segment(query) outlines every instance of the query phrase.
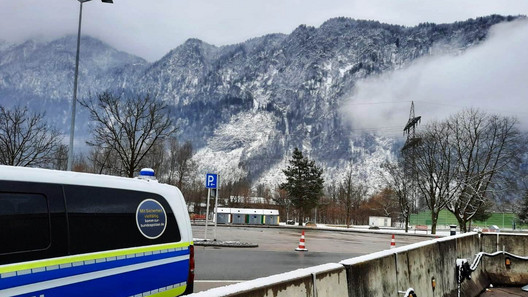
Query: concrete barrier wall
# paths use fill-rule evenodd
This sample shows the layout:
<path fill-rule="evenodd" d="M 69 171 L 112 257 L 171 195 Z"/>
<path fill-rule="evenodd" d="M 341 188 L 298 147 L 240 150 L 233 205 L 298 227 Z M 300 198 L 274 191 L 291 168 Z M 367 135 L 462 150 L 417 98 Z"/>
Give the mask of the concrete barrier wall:
<path fill-rule="evenodd" d="M 469 263 L 472 263 L 478 253 L 481 252 L 481 237 L 475 233 L 470 233 L 473 235 L 460 237 L 456 238 L 456 249 L 457 259 L 467 259 Z M 490 283 L 486 273 L 481 264 L 471 275 L 472 279 L 470 280 L 464 280 L 461 285 L 461 296 L 470 297 L 476 296 L 480 292 L 489 286 Z M 458 290 L 457 289 L 444 296 L 457 296 Z M 455 281 L 457 276 L 455 273 Z"/>
<path fill-rule="evenodd" d="M 482 233 L 482 252 L 492 253 L 498 250 L 503 250 L 509 252 L 513 254 L 524 255 L 528 255 L 528 235 L 524 234 L 492 233 L 488 234 Z"/>
<path fill-rule="evenodd" d="M 528 282 L 528 261 L 524 260 L 520 260 L 510 256 L 502 254 L 494 257 L 483 257 L 482 264 L 486 272 L 490 282 L 494 285 L 526 285 Z M 528 235 L 520 234 L 509 234 L 499 233 L 497 234 L 483 234 L 482 239 L 482 251 L 488 253 L 493 253 L 497 251 L 497 245 L 500 251 L 504 251 L 514 255 L 523 256 L 528 257 Z M 507 256 L 510 259 L 511 265 L 507 268 L 505 261 Z"/>
<path fill-rule="evenodd" d="M 374 258 L 370 257 L 361 257 L 351 260 L 345 264 L 341 263 L 346 267 L 348 280 L 348 296 L 397 296 L 395 295 L 388 295 L 387 292 L 392 292 L 397 293 L 396 276 L 396 264 L 393 255 L 380 255 L 376 257 L 378 255 L 373 254 Z"/>
<path fill-rule="evenodd" d="M 432 240 L 347 260 L 340 262 L 346 267 L 349 283 L 349 297 L 372 296 L 384 297 L 389 296 L 403 296 L 397 292 L 405 292 L 411 287 L 419 297 L 430 296 L 457 296 L 457 284 L 456 261 L 458 257 L 467 258 L 472 257 L 480 251 L 480 245 L 476 234 L 466 234 L 453 237 Z M 480 292 L 486 285 L 473 280 L 466 285 L 465 291 Z M 466 296 L 476 296 L 470 294 Z"/>
<path fill-rule="evenodd" d="M 495 252 L 497 247 L 497 238 L 495 234 L 485 234 L 469 233 L 460 235 L 431 240 L 341 261 L 339 264 L 327 264 L 281 274 L 197 293 L 190 296 L 216 296 L 283 297 L 289 296 L 329 297 L 338 296 L 361 297 L 402 297 L 400 293 L 412 287 L 418 297 L 458 297 L 458 287 L 456 263 L 457 259 L 467 259 L 471 265 L 480 251 L 491 253 Z M 476 296 L 491 284 L 520 284 L 528 280 L 528 261 L 512 260 L 512 265 L 507 269 L 504 264 L 504 256 L 500 255 L 492 258 L 483 257 L 481 263 L 471 275 L 472 279 L 463 281 L 461 285 L 460 296 L 471 297 Z M 528 256 L 528 236 L 508 235 L 501 235 L 499 237 L 499 246 L 507 251 L 520 256 Z"/>
<path fill-rule="evenodd" d="M 195 297 L 203 296 L 255 297 L 313 297 L 336 296 L 347 296 L 347 289 L 348 285 L 345 268 L 341 264 L 331 263 L 285 273 L 257 279 L 224 287 L 216 288 L 201 292 L 189 295 Z"/>
<path fill-rule="evenodd" d="M 419 248 L 406 251 L 397 255 L 399 271 L 399 290 L 403 291 L 411 286 L 419 296 L 442 296 L 456 288 L 456 282 L 454 264 L 456 261 L 456 240 L 441 241 Z M 433 279 L 436 285 L 433 290 Z"/>

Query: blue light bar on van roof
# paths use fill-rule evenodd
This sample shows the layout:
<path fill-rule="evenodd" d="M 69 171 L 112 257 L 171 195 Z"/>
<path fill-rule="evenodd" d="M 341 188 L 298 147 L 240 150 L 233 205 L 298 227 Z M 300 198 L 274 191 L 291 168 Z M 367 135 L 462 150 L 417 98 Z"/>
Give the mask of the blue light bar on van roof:
<path fill-rule="evenodd" d="M 145 168 L 141 169 L 141 170 L 139 174 L 141 176 L 145 176 L 154 177 L 155 175 L 155 173 L 153 169 L 149 168 Z"/>

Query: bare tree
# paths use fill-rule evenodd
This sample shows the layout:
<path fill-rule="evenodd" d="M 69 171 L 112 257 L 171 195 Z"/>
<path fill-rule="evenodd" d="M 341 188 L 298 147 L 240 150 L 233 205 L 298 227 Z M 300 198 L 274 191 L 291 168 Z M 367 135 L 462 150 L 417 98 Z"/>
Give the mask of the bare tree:
<path fill-rule="evenodd" d="M 52 162 L 52 169 L 63 170 L 63 171 L 67 170 L 68 147 L 68 146 L 64 144 L 59 144 L 55 150 L 54 149 L 54 154 Z"/>
<path fill-rule="evenodd" d="M 427 125 L 422 133 L 419 135 L 422 140 L 420 144 L 416 149 L 416 172 L 418 180 L 417 184 L 419 191 L 423 196 L 427 206 L 431 212 L 431 217 L 432 225 L 431 230 L 432 234 L 436 234 L 437 223 L 439 212 L 447 206 L 456 196 L 458 189 L 458 185 L 453 182 L 457 174 L 457 162 L 454 152 L 454 148 L 451 144 L 449 126 L 444 122 L 434 122 Z"/>
<path fill-rule="evenodd" d="M 526 150 L 526 141 L 517 127 L 517 119 L 488 114 L 472 109 L 461 112 L 442 122 L 437 122 L 427 125 L 422 136 L 422 142 L 417 148 L 417 160 L 416 164 L 420 191 L 424 195 L 427 205 L 432 213 L 432 232 L 436 232 L 436 225 L 439 211 L 446 208 L 454 214 L 462 231 L 467 232 L 467 223 L 476 216 L 482 216 L 485 208 L 489 208 L 490 202 L 500 194 L 520 162 L 520 157 Z"/>
<path fill-rule="evenodd" d="M 91 163 L 89 167 L 91 172 L 99 174 L 120 175 L 124 171 L 121 162 L 119 162 L 119 157 L 116 151 L 108 147 L 94 147 L 90 152 L 88 159 Z"/>
<path fill-rule="evenodd" d="M 353 217 L 353 212 L 359 210 L 360 203 L 366 193 L 366 188 L 360 183 L 354 179 L 352 169 L 350 169 L 344 179 L 339 188 L 338 199 L 344 211 L 345 215 L 345 219 L 347 228 L 349 228 Z"/>
<path fill-rule="evenodd" d="M 205 208 L 202 207 L 206 201 L 207 194 L 207 190 L 204 186 L 203 180 L 203 176 L 201 175 L 194 175 L 187 183 L 185 188 L 181 190 L 186 202 L 189 212 L 196 214 L 200 214 L 205 213 Z M 222 193 L 222 191 L 219 192 Z"/>
<path fill-rule="evenodd" d="M 519 220 L 521 224 L 527 224 L 528 222 L 528 190 L 524 195 L 522 199 L 518 208 L 517 213 Z"/>
<path fill-rule="evenodd" d="M 520 131 L 517 127 L 517 119 L 491 115 L 475 110 L 466 110 L 448 119 L 448 123 L 454 153 L 457 162 L 456 183 L 459 188 L 455 199 L 447 204 L 447 208 L 455 215 L 462 231 L 467 232 L 467 223 L 475 216 L 487 201 L 497 195 L 501 184 L 505 182 L 504 177 L 511 176 L 512 165 L 517 166 L 520 162 L 522 140 Z"/>
<path fill-rule="evenodd" d="M 192 160 L 193 152 L 193 148 L 192 144 L 189 140 L 182 145 L 176 140 L 178 139 L 171 137 L 168 142 L 168 155 L 166 165 L 167 183 L 175 185 L 182 190 L 185 183 L 190 183 L 190 180 L 193 174 L 196 170 L 196 163 Z"/>
<path fill-rule="evenodd" d="M 164 103 L 156 100 L 149 95 L 123 98 L 106 91 L 92 100 L 81 100 L 79 104 L 88 109 L 92 120 L 95 124 L 92 133 L 92 140 L 86 143 L 92 146 L 102 149 L 109 149 L 117 154 L 124 170 L 123 174 L 132 178 L 143 159 L 156 143 L 172 135 L 176 130 L 169 116 L 168 106 Z"/>
<path fill-rule="evenodd" d="M 51 166 L 55 152 L 59 148 L 62 138 L 59 132 L 45 122 L 43 113 L 35 113 L 31 114 L 26 107 L 15 107 L 12 111 L 0 105 L 0 163 L 5 165 L 22 166 Z"/>
<path fill-rule="evenodd" d="M 165 142 L 159 141 L 154 144 L 150 150 L 145 156 L 141 162 L 140 167 L 143 168 L 149 168 L 153 169 L 156 173 L 156 175 L 161 177 L 164 173 L 164 168 L 167 161 L 167 153 L 165 149 Z"/>
<path fill-rule="evenodd" d="M 80 154 L 75 154 L 74 157 L 72 164 L 72 171 L 76 172 L 80 172 L 93 173 L 88 163 L 84 153 L 78 153 Z"/>
<path fill-rule="evenodd" d="M 378 193 L 370 197 L 364 205 L 364 207 L 370 210 L 376 215 L 386 217 L 391 217 L 392 220 L 395 220 L 398 212 L 398 204 L 395 198 L 395 194 L 393 190 L 389 188 L 385 188 Z"/>
<path fill-rule="evenodd" d="M 400 217 L 404 222 L 405 228 L 405 232 L 408 232 L 409 221 L 411 212 L 413 208 L 413 201 L 411 196 L 412 186 L 412 181 L 409 179 L 414 177 L 404 173 L 404 164 L 402 164 L 402 158 L 396 162 L 392 163 L 386 162 L 383 166 L 387 174 L 383 175 L 388 187 L 394 192 L 394 195 L 398 203 L 400 212 Z"/>
<path fill-rule="evenodd" d="M 521 187 L 520 192 L 521 194 L 516 204 L 517 211 L 515 211 L 521 224 L 528 224 L 528 170 L 526 169 L 521 169 L 521 175 L 522 177 L 519 182 Z M 512 206 L 512 210 L 513 212 L 513 208 Z"/>
<path fill-rule="evenodd" d="M 291 218 L 295 218 L 297 216 L 296 215 L 291 199 L 288 198 L 288 195 L 286 191 L 281 189 L 278 186 L 275 190 L 276 196 L 272 199 L 279 208 L 279 212 L 281 212 L 280 216 L 283 218 L 286 218 L 286 221 L 291 220 Z"/>

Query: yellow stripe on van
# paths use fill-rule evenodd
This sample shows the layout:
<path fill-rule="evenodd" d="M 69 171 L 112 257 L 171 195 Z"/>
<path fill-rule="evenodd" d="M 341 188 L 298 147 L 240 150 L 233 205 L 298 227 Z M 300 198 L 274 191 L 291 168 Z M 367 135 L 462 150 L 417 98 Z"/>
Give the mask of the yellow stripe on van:
<path fill-rule="evenodd" d="M 69 256 L 45 259 L 26 262 L 5 265 L 0 267 L 0 274 L 18 271 L 45 267 L 50 266 L 93 260 L 131 255 L 141 253 L 151 252 L 176 248 L 186 248 L 193 243 L 191 242 L 184 242 L 180 243 L 173 243 L 154 245 L 123 249 L 100 252 Z"/>
<path fill-rule="evenodd" d="M 178 296 L 184 293 L 186 286 L 182 286 L 180 287 L 168 290 L 150 295 L 148 296 L 161 297 L 171 297 Z"/>

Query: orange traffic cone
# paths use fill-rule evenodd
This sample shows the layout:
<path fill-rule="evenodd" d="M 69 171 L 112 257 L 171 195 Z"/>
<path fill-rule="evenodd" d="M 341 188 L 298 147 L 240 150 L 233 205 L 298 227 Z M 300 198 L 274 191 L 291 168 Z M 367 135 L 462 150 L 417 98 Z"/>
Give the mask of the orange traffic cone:
<path fill-rule="evenodd" d="M 393 248 L 395 248 L 395 237 L 393 233 L 390 246 L 391 250 Z"/>
<path fill-rule="evenodd" d="M 303 229 L 302 233 L 299 243 L 298 248 L 294 249 L 297 251 L 308 251 L 305 246 L 305 234 Z"/>

